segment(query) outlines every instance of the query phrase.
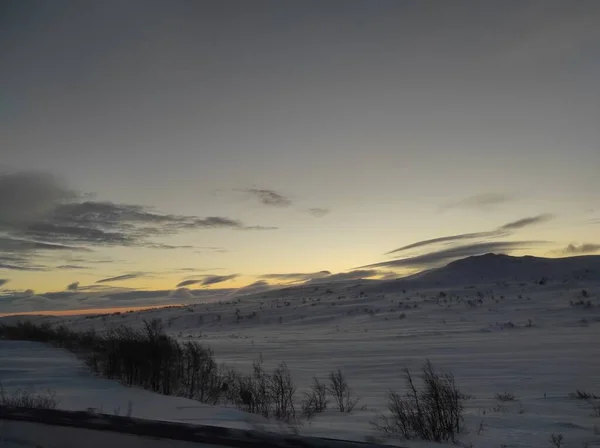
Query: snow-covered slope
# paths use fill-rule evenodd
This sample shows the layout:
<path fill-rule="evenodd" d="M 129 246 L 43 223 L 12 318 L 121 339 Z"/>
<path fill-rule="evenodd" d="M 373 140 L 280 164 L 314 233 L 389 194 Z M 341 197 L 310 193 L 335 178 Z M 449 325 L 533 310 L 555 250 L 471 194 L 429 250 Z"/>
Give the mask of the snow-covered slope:
<path fill-rule="evenodd" d="M 500 282 L 533 282 L 545 279 L 549 282 L 558 283 L 581 281 L 591 281 L 600 282 L 600 256 L 587 256 L 560 258 L 544 258 L 528 256 L 519 257 L 497 254 L 488 254 L 486 255 L 470 257 L 450 263 L 446 267 L 423 274 L 419 279 L 424 282 L 463 285 Z"/>
<path fill-rule="evenodd" d="M 461 389 L 475 397 L 467 402 L 466 423 L 469 433 L 462 436 L 461 441 L 476 447 L 548 447 L 551 433 L 564 434 L 566 446 L 600 443 L 600 420 L 592 415 L 592 403 L 570 398 L 569 394 L 579 389 L 600 394 L 600 282 L 596 276 L 599 257 L 582 257 L 552 260 L 487 255 L 463 260 L 412 279 L 388 282 L 364 281 L 311 285 L 183 307 L 106 316 L 59 319 L 75 329 L 94 327 L 99 330 L 120 325 L 140 326 L 144 319 L 161 318 L 168 332 L 182 340 L 198 340 L 215 350 L 217 360 L 247 372 L 253 360 L 261 356 L 269 368 L 284 360 L 288 364 L 300 392 L 307 389 L 314 375 L 324 379 L 328 372 L 339 367 L 344 371 L 362 406 L 349 415 L 330 410 L 297 428 L 301 434 L 364 440 L 368 436 L 377 436 L 370 424 L 379 412 L 386 412 L 386 393 L 390 388 L 403 391 L 402 368 L 419 369 L 425 359 L 454 374 Z M 495 399 L 495 393 L 513 393 L 517 400 L 502 404 Z M 183 414 L 170 405 L 160 410 L 161 418 L 172 412 L 175 420 Z M 106 405 L 127 407 L 128 398 Z M 98 399 L 88 397 L 79 402 L 90 400 L 90 406 L 99 406 Z M 423 447 L 423 443 L 411 441 L 406 446 Z M 159 411 L 147 410 L 150 417 Z M 299 392 L 297 406 L 303 396 Z"/>
<path fill-rule="evenodd" d="M 394 280 L 373 283 L 370 288 L 389 292 L 395 290 L 418 287 L 422 288 L 433 287 L 466 287 L 476 285 L 504 283 L 526 283 L 543 281 L 549 283 L 571 283 L 600 282 L 600 256 L 586 256 L 559 258 L 545 258 L 529 256 L 517 257 L 500 254 L 487 254 L 479 256 L 473 256 L 452 262 L 443 267 L 424 271 L 414 275 Z"/>
<path fill-rule="evenodd" d="M 129 413 L 134 417 L 146 419 L 190 423 L 198 423 L 236 428 L 251 428 L 258 424 L 265 424 L 265 420 L 258 416 L 249 414 L 230 408 L 215 407 L 184 398 L 165 396 L 137 388 L 124 386 L 117 382 L 92 375 L 75 356 L 65 350 L 55 348 L 34 342 L 0 340 L 0 383 L 8 394 L 18 390 L 45 391 L 49 389 L 55 392 L 59 402 L 58 407 L 65 410 L 82 411 L 88 410 L 113 415 L 125 415 Z"/>

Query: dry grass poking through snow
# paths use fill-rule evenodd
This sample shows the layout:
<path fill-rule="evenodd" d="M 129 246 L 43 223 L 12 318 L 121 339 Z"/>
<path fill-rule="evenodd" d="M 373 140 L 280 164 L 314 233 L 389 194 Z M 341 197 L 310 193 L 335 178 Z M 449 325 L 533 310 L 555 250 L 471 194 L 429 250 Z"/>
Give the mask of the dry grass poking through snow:
<path fill-rule="evenodd" d="M 38 409 L 54 409 L 58 406 L 59 402 L 54 391 L 48 390 L 42 392 L 38 392 L 34 390 L 19 390 L 9 393 L 5 390 L 2 384 L 0 382 L 0 406 L 15 408 Z"/>

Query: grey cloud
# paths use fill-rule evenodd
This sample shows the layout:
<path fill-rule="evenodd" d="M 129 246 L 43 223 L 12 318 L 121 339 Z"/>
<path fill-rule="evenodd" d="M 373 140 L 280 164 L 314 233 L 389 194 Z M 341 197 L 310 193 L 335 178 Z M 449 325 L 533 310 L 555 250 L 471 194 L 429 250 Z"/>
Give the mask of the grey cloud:
<path fill-rule="evenodd" d="M 106 259 L 92 258 L 87 256 L 83 257 L 79 256 L 73 256 L 69 254 L 61 259 L 67 264 L 75 264 L 84 263 L 99 264 L 114 263 L 118 261 L 113 259 Z"/>
<path fill-rule="evenodd" d="M 100 245 L 115 246 L 135 246 L 138 242 L 138 235 L 127 234 L 125 230 L 115 231 L 109 231 L 98 228 L 92 228 L 91 225 L 97 225 L 89 222 L 84 224 L 76 223 L 72 225 L 66 223 L 60 224 L 49 222 L 39 222 L 31 225 L 21 233 L 29 237 L 34 238 L 50 240 L 63 243 Z"/>
<path fill-rule="evenodd" d="M 401 275 L 396 272 L 392 271 L 382 271 L 385 272 L 381 277 L 382 280 L 392 280 L 401 277 Z"/>
<path fill-rule="evenodd" d="M 441 243 L 483 238 L 496 238 L 510 235 L 512 231 L 520 229 L 528 226 L 547 222 L 555 217 L 551 214 L 543 214 L 532 217 L 529 217 L 505 224 L 492 231 L 461 234 L 435 238 L 416 242 L 399 248 L 386 253 L 386 255 L 392 254 L 408 250 Z"/>
<path fill-rule="evenodd" d="M 236 296 L 254 294 L 264 292 L 275 288 L 275 286 L 271 285 L 267 282 L 263 280 L 260 280 L 245 286 L 237 289 L 230 294 L 232 296 Z"/>
<path fill-rule="evenodd" d="M 132 274 L 127 274 L 111 277 L 98 280 L 94 283 L 105 283 L 110 282 L 127 280 L 141 277 L 145 275 L 144 273 L 130 273 Z"/>
<path fill-rule="evenodd" d="M 70 191 L 55 177 L 47 173 L 30 171 L 26 172 L 0 173 L 0 229 L 13 229 L 41 219 L 56 206 L 63 201 L 74 198 L 74 193 Z"/>
<path fill-rule="evenodd" d="M 310 208 L 308 209 L 308 213 L 316 217 L 322 217 L 330 213 L 331 210 L 327 208 L 313 207 L 315 208 Z"/>
<path fill-rule="evenodd" d="M 194 252 L 198 254 L 213 253 L 218 253 L 220 254 L 229 252 L 229 250 L 224 248 L 218 247 L 200 247 L 199 250 L 195 250 Z"/>
<path fill-rule="evenodd" d="M 172 228 L 193 229 L 208 229 L 227 228 L 237 230 L 274 230 L 278 227 L 270 226 L 249 226 L 238 220 L 221 217 L 208 217 L 206 218 L 195 218 L 188 221 L 173 225 Z"/>
<path fill-rule="evenodd" d="M 104 296 L 114 300 L 129 300 L 148 299 L 168 296 L 172 292 L 168 290 L 129 290 L 131 291 L 125 291 L 106 294 L 108 295 Z"/>
<path fill-rule="evenodd" d="M 238 289 L 245 289 L 257 287 L 262 287 L 269 286 L 269 283 L 266 281 L 262 280 L 258 280 L 250 284 Z"/>
<path fill-rule="evenodd" d="M 205 277 L 200 283 L 202 286 L 206 286 L 220 283 L 228 281 L 238 277 L 240 275 L 236 274 L 230 274 L 232 275 L 228 275 L 220 276 L 219 275 L 209 276 Z"/>
<path fill-rule="evenodd" d="M 208 217 L 206 218 L 199 219 L 194 219 L 189 222 L 184 224 L 185 227 L 190 228 L 229 228 L 240 229 L 245 227 L 241 221 L 228 218 L 220 217 Z"/>
<path fill-rule="evenodd" d="M 267 189 L 261 189 L 252 188 L 244 191 L 255 197 L 258 201 L 264 205 L 270 206 L 281 207 L 286 207 L 291 205 L 292 201 L 285 196 L 273 190 Z"/>
<path fill-rule="evenodd" d="M 77 281 L 74 282 L 69 284 L 66 289 L 69 291 L 78 291 L 80 285 L 81 284 Z"/>
<path fill-rule="evenodd" d="M 297 282 L 311 280 L 311 279 L 325 277 L 331 275 L 331 272 L 325 270 L 323 271 L 307 273 L 274 273 L 261 275 L 260 278 L 264 279 L 280 281 L 293 282 Z"/>
<path fill-rule="evenodd" d="M 600 244 L 584 243 L 580 245 L 570 244 L 565 248 L 559 251 L 561 254 L 568 255 L 576 255 L 589 254 L 593 253 L 600 252 Z"/>
<path fill-rule="evenodd" d="M 455 203 L 448 204 L 442 207 L 442 209 L 455 208 L 480 209 L 484 209 L 502 204 L 514 200 L 512 196 L 500 193 L 484 193 L 469 197 Z"/>
<path fill-rule="evenodd" d="M 407 258 L 392 260 L 363 266 L 363 268 L 374 268 L 378 267 L 397 268 L 429 268 L 461 258 L 495 252 L 509 252 L 518 249 L 522 249 L 527 247 L 547 243 L 544 241 L 506 241 L 504 242 L 489 242 L 464 245 Z"/>
<path fill-rule="evenodd" d="M 183 268 L 179 268 L 172 271 L 173 273 L 190 272 L 206 272 L 211 271 L 222 270 L 225 268 L 219 267 L 205 268 L 185 267 Z"/>
<path fill-rule="evenodd" d="M 56 269 L 65 270 L 84 270 L 89 268 L 85 266 L 76 265 L 66 264 L 67 265 L 62 265 L 56 266 Z"/>
<path fill-rule="evenodd" d="M 193 285 L 199 283 L 203 281 L 201 280 L 191 279 L 193 280 L 187 280 L 183 281 L 176 285 L 177 288 Z"/>
<path fill-rule="evenodd" d="M 0 279 L 0 287 L 4 286 L 4 285 L 10 281 L 9 279 Z"/>
<path fill-rule="evenodd" d="M 7 252 L 27 252 L 43 250 L 52 251 L 73 251 L 90 252 L 91 250 L 87 248 L 74 246 L 69 246 L 61 244 L 41 242 L 37 241 L 4 237 L 0 237 L 0 250 Z"/>
<path fill-rule="evenodd" d="M 47 270 L 46 268 L 39 266 L 34 266 L 16 265 L 5 263 L 0 262 L 0 269 L 12 270 L 21 271 L 43 271 Z"/>
<path fill-rule="evenodd" d="M 238 277 L 240 274 L 233 274 L 229 275 L 195 275 L 194 278 L 189 278 L 182 281 L 176 285 L 177 288 L 184 287 L 192 285 L 197 284 L 204 286 L 224 282 Z M 214 270 L 213 268 L 209 270 Z"/>
<path fill-rule="evenodd" d="M 47 292 L 43 294 L 39 296 L 42 297 L 49 299 L 63 299 L 72 297 L 76 295 L 78 293 L 75 291 L 62 291 L 58 292 Z"/>
<path fill-rule="evenodd" d="M 498 229 L 503 230 L 511 230 L 520 229 L 532 225 L 543 223 L 549 221 L 555 217 L 551 214 L 543 214 L 532 217 L 529 217 L 505 224 Z"/>
<path fill-rule="evenodd" d="M 160 243 L 147 243 L 145 248 L 156 249 L 169 250 L 190 249 L 194 249 L 194 246 L 188 245 L 172 245 Z"/>
<path fill-rule="evenodd" d="M 42 271 L 46 270 L 46 267 L 39 265 L 34 264 L 30 262 L 28 258 L 22 254 L 18 254 L 7 252 L 2 253 L 0 250 L 0 269 L 5 269 L 27 271 Z"/>
<path fill-rule="evenodd" d="M 199 247 L 198 253 L 200 253 L 203 251 L 215 252 L 219 253 L 223 253 L 228 252 L 228 250 L 222 247 L 218 246 L 202 246 L 204 247 Z"/>
<path fill-rule="evenodd" d="M 173 298 L 182 299 L 191 299 L 195 297 L 192 293 L 188 288 L 178 288 L 170 293 L 169 296 Z"/>
<path fill-rule="evenodd" d="M 117 290 L 119 291 L 128 290 L 132 288 L 120 287 L 116 287 L 111 285 L 99 284 L 93 284 L 91 285 L 80 285 L 78 289 L 80 291 L 90 291 L 94 292 L 98 291 L 104 293 Z"/>
<path fill-rule="evenodd" d="M 263 231 L 278 230 L 279 228 L 275 226 L 246 226 L 239 229 L 241 230 L 245 230 L 252 231 L 252 230 L 259 231 Z"/>
<path fill-rule="evenodd" d="M 435 244 L 439 243 L 473 239 L 506 235 L 507 234 L 496 231 L 490 232 L 484 232 L 461 234 L 442 237 L 435 238 L 421 241 L 410 244 L 391 251 L 386 253 L 387 255 L 407 250 Z"/>
<path fill-rule="evenodd" d="M 319 278 L 313 278 L 306 283 L 338 282 L 343 281 L 356 280 L 373 277 L 379 276 L 385 274 L 385 272 L 374 269 L 359 269 L 348 272 L 340 273 L 333 274 Z"/>
<path fill-rule="evenodd" d="M 214 216 L 204 217 L 160 213 L 151 208 L 138 205 L 83 200 L 84 196 L 75 194 L 64 187 L 55 177 L 42 173 L 0 174 L 0 228 L 1 236 L 0 247 L 10 245 L 12 251 L 29 252 L 28 258 L 34 257 L 36 251 L 47 250 L 89 250 L 88 246 L 108 246 L 145 247 L 155 249 L 172 249 L 193 248 L 189 246 L 175 246 L 152 241 L 152 237 L 169 236 L 186 231 L 203 229 L 270 230 L 274 227 L 249 225 L 233 218 Z M 277 200 L 274 195 L 270 201 Z"/>

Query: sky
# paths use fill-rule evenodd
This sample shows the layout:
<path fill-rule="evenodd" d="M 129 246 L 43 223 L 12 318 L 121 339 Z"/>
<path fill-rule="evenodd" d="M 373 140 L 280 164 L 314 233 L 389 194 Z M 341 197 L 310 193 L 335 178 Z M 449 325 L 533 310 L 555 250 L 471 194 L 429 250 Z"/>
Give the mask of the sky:
<path fill-rule="evenodd" d="M 197 298 L 212 288 L 258 290 L 281 284 L 357 278 L 390 278 L 436 267 L 462 257 L 491 252 L 554 257 L 600 253 L 600 88 L 600 2 L 593 0 L 456 0 L 202 1 L 105 1 L 101 2 L 8 0 L 0 2 L 0 299 L 0 312 L 58 306 L 57 293 L 63 308 L 78 307 L 91 295 L 113 305 L 110 294 L 137 292 L 138 305 L 148 298 L 138 291 L 161 291 L 172 300 Z"/>

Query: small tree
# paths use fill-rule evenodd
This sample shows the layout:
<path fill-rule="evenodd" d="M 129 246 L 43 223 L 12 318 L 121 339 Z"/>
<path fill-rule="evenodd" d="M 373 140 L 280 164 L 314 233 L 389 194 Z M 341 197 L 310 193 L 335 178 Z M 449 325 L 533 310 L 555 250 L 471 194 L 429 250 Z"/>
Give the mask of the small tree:
<path fill-rule="evenodd" d="M 289 421 L 295 418 L 294 396 L 296 391 L 296 387 L 292 379 L 291 374 L 286 364 L 283 361 L 274 371 L 270 379 L 270 393 L 274 403 L 274 416 L 280 420 Z"/>
<path fill-rule="evenodd" d="M 315 414 L 320 413 L 326 410 L 328 404 L 327 395 L 327 386 L 319 381 L 317 377 L 313 377 L 313 384 L 312 384 L 309 392 L 304 392 L 305 399 L 302 402 L 302 413 L 304 417 L 308 419 L 312 418 Z"/>
<path fill-rule="evenodd" d="M 333 397 L 340 412 L 350 413 L 354 408 L 360 399 L 353 396 L 353 392 L 349 386 L 345 377 L 340 369 L 338 369 L 329 373 L 329 385 L 327 386 L 327 390 Z"/>

